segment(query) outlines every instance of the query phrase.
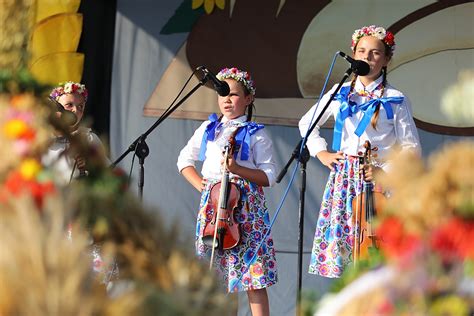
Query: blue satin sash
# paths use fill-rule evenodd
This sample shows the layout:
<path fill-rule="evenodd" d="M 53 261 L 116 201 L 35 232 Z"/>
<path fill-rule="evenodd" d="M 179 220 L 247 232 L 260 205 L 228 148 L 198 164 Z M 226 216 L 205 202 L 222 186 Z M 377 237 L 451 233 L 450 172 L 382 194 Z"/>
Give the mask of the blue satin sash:
<path fill-rule="evenodd" d="M 242 125 L 237 132 L 235 136 L 235 146 L 239 149 L 234 152 L 234 157 L 236 160 L 240 152 L 240 160 L 249 160 L 250 142 L 250 137 L 254 134 L 259 130 L 264 128 L 264 124 L 259 124 L 255 122 L 241 122 Z M 214 113 L 209 116 L 210 123 L 207 126 L 204 133 L 202 138 L 199 156 L 199 161 L 204 161 L 208 141 L 214 141 L 216 136 L 216 132 L 221 128 L 223 124 L 219 120 L 217 115 Z"/>
<path fill-rule="evenodd" d="M 385 110 L 387 119 L 393 119 L 394 116 L 391 104 L 401 104 L 405 97 L 388 97 L 372 99 L 364 103 L 359 105 L 353 101 L 349 100 L 348 96 L 351 86 L 346 86 L 341 89 L 334 99 L 338 101 L 341 104 L 336 119 L 334 129 L 332 149 L 336 151 L 340 150 L 344 120 L 361 110 L 364 114 L 354 133 L 359 137 L 363 134 L 369 124 L 372 117 L 378 105 L 382 105 Z"/>

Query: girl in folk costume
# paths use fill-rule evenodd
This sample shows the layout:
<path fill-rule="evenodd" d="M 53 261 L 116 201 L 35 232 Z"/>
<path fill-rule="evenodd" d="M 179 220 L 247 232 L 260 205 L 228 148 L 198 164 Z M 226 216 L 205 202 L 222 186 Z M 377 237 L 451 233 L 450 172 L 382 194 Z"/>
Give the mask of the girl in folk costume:
<path fill-rule="evenodd" d="M 196 238 L 196 247 L 197 255 L 202 258 L 214 257 L 214 265 L 224 281 L 229 292 L 247 291 L 252 315 L 269 315 L 269 306 L 266 288 L 277 282 L 277 272 L 273 241 L 269 233 L 270 222 L 262 187 L 274 185 L 275 181 L 275 163 L 272 156 L 272 142 L 264 130 L 264 126 L 251 121 L 255 89 L 254 84 L 249 74 L 236 68 L 224 68 L 217 74 L 217 78 L 228 83 L 231 92 L 226 96 L 218 96 L 218 103 L 221 115 L 212 114 L 197 130 L 180 153 L 177 164 L 179 171 L 201 194 L 200 210 L 197 217 Z M 239 208 L 234 214 L 234 219 L 240 226 L 240 239 L 238 244 L 230 249 L 218 250 L 213 253 L 211 245 L 203 242 L 203 229 L 211 220 L 214 210 L 210 203 L 210 192 L 214 184 L 222 179 L 222 165 L 227 166 L 230 182 L 236 184 L 240 192 Z M 228 155 L 228 161 L 224 162 L 223 154 L 231 136 L 235 139 L 235 150 L 233 154 Z M 203 160 L 202 177 L 195 168 L 195 160 Z"/>
<path fill-rule="evenodd" d="M 321 118 L 320 125 L 324 124 L 331 115 L 335 118 L 332 152 L 327 150 L 327 143 L 319 134 L 319 127 L 314 129 L 308 138 L 307 145 L 311 155 L 316 157 L 331 170 L 324 192 L 315 234 L 309 270 L 310 273 L 332 278 L 340 276 L 347 265 L 352 262 L 354 235 L 352 201 L 362 190 L 362 181 L 372 181 L 374 172 L 389 170 L 390 166 L 387 156 L 390 150 L 397 146 L 404 150 L 413 150 L 420 152 L 420 142 L 411 112 L 411 103 L 405 95 L 387 83 L 387 65 L 391 59 L 395 46 L 394 35 L 381 27 L 372 25 L 355 31 L 352 38 L 353 59 L 364 61 L 370 65 L 370 72 L 364 76 L 354 76 L 351 82 L 344 84 Z M 364 151 L 364 145 L 367 140 L 372 146 L 378 147 L 376 163 L 372 165 L 360 165 L 358 155 Z M 323 108 L 314 106 L 302 118 L 299 123 L 300 132 L 304 137 L 310 125 L 315 110 L 317 118 Z M 326 104 L 336 87 L 335 86 L 321 98 L 320 104 Z"/>

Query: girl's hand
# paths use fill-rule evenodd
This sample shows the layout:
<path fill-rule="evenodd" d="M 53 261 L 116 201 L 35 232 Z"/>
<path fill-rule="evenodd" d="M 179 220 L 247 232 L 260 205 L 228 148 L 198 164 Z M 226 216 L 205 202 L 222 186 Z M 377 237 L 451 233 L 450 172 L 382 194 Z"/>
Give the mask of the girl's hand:
<path fill-rule="evenodd" d="M 316 154 L 316 157 L 320 160 L 322 164 L 326 166 L 332 171 L 334 170 L 334 165 L 339 164 L 342 162 L 340 161 L 344 159 L 344 155 L 341 151 L 335 152 L 337 153 L 332 153 L 324 150 Z"/>
<path fill-rule="evenodd" d="M 236 161 L 233 156 L 234 155 L 229 155 L 227 158 L 227 170 L 232 173 L 234 174 L 238 174 L 238 170 L 240 166 Z M 224 164 L 224 159 L 223 159 L 221 164 Z"/>
<path fill-rule="evenodd" d="M 202 177 L 201 184 L 200 192 L 204 191 L 207 185 L 207 179 L 203 178 Z"/>
<path fill-rule="evenodd" d="M 365 164 L 367 165 L 361 165 L 360 167 L 363 171 L 364 176 L 364 180 L 367 182 L 370 182 L 374 180 L 374 175 L 384 170 L 379 167 L 376 167 L 370 164 Z"/>
<path fill-rule="evenodd" d="M 84 172 L 86 167 L 86 162 L 85 158 L 84 158 L 80 156 L 76 156 L 75 159 L 76 163 L 76 167 L 82 172 Z"/>

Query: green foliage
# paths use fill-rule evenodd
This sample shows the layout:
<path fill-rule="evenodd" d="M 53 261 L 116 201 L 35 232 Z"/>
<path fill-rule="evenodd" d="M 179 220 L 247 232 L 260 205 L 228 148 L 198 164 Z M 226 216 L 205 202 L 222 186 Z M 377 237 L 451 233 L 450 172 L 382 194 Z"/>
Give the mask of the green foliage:
<path fill-rule="evenodd" d="M 356 279 L 361 275 L 366 272 L 381 266 L 384 262 L 384 258 L 379 250 L 374 248 L 369 248 L 369 255 L 367 259 L 360 259 L 356 265 L 352 264 L 345 268 L 344 272 L 341 278 L 335 280 L 331 287 L 330 292 L 338 292 L 346 286 Z"/>
<path fill-rule="evenodd" d="M 174 14 L 163 27 L 160 32 L 160 34 L 164 34 L 185 33 L 190 32 L 193 26 L 199 17 L 204 14 L 204 9 L 201 7 L 196 9 L 192 9 L 192 0 L 184 0 L 175 12 Z"/>
<path fill-rule="evenodd" d="M 17 94 L 25 92 L 31 92 L 37 95 L 41 95 L 50 90 L 50 86 L 39 83 L 31 74 L 26 68 L 22 68 L 16 72 L 8 69 L 0 69 L 0 93 L 4 93 Z"/>

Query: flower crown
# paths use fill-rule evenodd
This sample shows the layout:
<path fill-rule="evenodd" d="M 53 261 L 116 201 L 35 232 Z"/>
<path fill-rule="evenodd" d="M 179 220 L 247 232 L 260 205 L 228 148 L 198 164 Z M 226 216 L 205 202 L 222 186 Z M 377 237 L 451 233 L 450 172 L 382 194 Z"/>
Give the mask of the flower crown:
<path fill-rule="evenodd" d="M 234 67 L 232 68 L 225 68 L 220 71 L 216 76 L 219 80 L 222 80 L 230 78 L 240 82 L 243 84 L 252 95 L 255 95 L 256 89 L 255 90 L 254 82 L 251 77 L 249 73 L 245 71 L 242 71 Z"/>
<path fill-rule="evenodd" d="M 60 83 L 57 87 L 52 90 L 49 97 L 53 100 L 58 101 L 59 97 L 60 97 L 65 94 L 79 94 L 83 96 L 85 102 L 86 101 L 87 101 L 88 94 L 88 90 L 86 88 L 84 84 L 77 83 L 69 81 L 64 83 Z"/>
<path fill-rule="evenodd" d="M 360 39 L 365 36 L 373 36 L 384 42 L 390 49 L 393 54 L 395 47 L 395 38 L 392 32 L 384 30 L 385 28 L 378 26 L 372 25 L 370 26 L 366 26 L 361 28 L 354 31 L 352 38 L 351 48 L 354 52 L 355 47 Z"/>

